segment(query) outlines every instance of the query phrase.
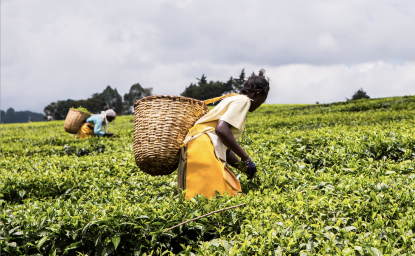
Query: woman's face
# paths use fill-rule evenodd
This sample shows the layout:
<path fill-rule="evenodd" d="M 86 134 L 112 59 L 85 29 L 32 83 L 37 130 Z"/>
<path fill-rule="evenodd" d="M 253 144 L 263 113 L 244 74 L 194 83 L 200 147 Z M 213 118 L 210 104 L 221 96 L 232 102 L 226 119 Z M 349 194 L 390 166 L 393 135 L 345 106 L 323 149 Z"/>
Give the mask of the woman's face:
<path fill-rule="evenodd" d="M 268 93 L 253 92 L 250 96 L 249 94 L 248 97 L 252 99 L 250 109 L 249 107 L 249 112 L 253 112 L 254 111 L 258 108 L 266 101 L 268 94 Z"/>
<path fill-rule="evenodd" d="M 108 122 L 113 122 L 111 121 L 115 120 L 115 117 L 106 117 Z"/>

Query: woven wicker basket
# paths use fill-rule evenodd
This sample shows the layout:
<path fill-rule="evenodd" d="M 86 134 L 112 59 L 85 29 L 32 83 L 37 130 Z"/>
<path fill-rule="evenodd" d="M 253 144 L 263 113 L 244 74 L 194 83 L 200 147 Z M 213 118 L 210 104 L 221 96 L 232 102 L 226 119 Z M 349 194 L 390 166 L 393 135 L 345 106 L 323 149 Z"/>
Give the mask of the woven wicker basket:
<path fill-rule="evenodd" d="M 151 175 L 168 175 L 174 171 L 177 163 L 181 145 L 188 131 L 194 124 L 199 119 L 206 114 L 209 110 L 206 104 L 201 101 L 181 96 L 154 95 L 143 98 L 137 101 L 134 105 L 134 112 L 135 114 L 133 144 L 135 159 L 137 166 L 143 171 Z"/>
<path fill-rule="evenodd" d="M 71 108 L 70 109 L 67 116 L 65 120 L 64 127 L 65 131 L 72 134 L 76 134 L 79 130 L 88 117 L 90 117 L 90 114 Z"/>

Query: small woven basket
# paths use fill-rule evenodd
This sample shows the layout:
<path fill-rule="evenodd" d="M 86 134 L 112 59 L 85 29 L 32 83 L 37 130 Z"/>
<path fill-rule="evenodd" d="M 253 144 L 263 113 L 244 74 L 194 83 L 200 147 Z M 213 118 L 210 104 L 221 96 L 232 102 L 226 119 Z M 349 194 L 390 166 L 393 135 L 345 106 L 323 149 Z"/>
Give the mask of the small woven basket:
<path fill-rule="evenodd" d="M 64 127 L 65 131 L 72 134 L 76 134 L 79 130 L 88 117 L 90 117 L 90 114 L 71 108 L 70 108 L 65 120 Z"/>
<path fill-rule="evenodd" d="M 137 166 L 144 172 L 151 175 L 167 175 L 171 173 L 175 170 L 179 155 L 181 145 L 187 133 L 197 120 L 206 114 L 209 110 L 206 104 L 198 100 L 181 96 L 154 95 L 143 98 L 137 101 L 134 105 L 134 111 L 135 115 L 134 126 L 133 146 L 135 159 Z"/>

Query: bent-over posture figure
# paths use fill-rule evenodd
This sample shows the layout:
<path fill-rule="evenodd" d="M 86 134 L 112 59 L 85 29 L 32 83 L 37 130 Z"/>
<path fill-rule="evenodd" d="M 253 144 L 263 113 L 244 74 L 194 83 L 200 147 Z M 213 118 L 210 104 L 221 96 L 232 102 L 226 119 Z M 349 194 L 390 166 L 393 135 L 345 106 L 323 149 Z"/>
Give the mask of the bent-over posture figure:
<path fill-rule="evenodd" d="M 108 126 L 108 122 L 112 122 L 116 118 L 116 114 L 114 110 L 110 109 L 101 112 L 101 114 L 93 115 L 90 117 L 86 119 L 86 123 L 84 123 L 80 129 L 75 137 L 77 139 L 82 139 L 96 136 L 101 137 L 105 136 L 108 137 L 113 136 L 113 133 L 107 133 L 106 131 Z M 101 129 L 104 124 L 104 130 Z"/>
<path fill-rule="evenodd" d="M 216 196 L 216 191 L 222 194 L 225 192 L 229 195 L 237 195 L 241 190 L 240 183 L 231 170 L 227 167 L 226 162 L 236 168 L 238 162 L 245 162 L 247 178 L 252 178 L 256 172 L 256 166 L 244 149 L 238 144 L 237 140 L 241 137 L 245 127 L 247 111 L 253 112 L 266 100 L 269 89 L 269 83 L 265 78 L 252 75 L 245 83 L 243 88 L 240 93 L 224 99 L 214 108 L 207 114 L 197 121 L 189 131 L 184 142 L 186 146 L 182 147 L 179 160 L 178 175 L 178 184 L 179 192 L 186 190 L 186 199 L 189 199 L 198 194 L 210 197 Z"/>

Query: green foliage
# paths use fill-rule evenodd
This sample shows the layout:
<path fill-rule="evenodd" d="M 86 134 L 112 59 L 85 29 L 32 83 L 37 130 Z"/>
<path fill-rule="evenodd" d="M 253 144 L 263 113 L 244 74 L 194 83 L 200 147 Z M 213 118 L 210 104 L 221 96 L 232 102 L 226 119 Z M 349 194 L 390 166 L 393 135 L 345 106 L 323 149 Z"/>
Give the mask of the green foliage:
<path fill-rule="evenodd" d="M 103 100 L 96 97 L 93 97 L 86 100 L 77 100 L 77 101 L 69 99 L 65 101 L 62 101 L 54 102 L 49 105 L 45 107 L 44 112 L 46 116 L 51 116 L 56 120 L 64 120 L 66 117 L 70 108 L 77 108 L 81 106 L 82 106 L 92 113 L 99 113 L 102 111 L 103 105 Z"/>
<path fill-rule="evenodd" d="M 186 87 L 185 91 L 180 95 L 200 100 L 204 100 L 217 97 L 226 94 L 231 93 L 238 92 L 243 88 L 243 84 L 246 80 L 244 70 L 242 70 L 240 76 L 236 79 L 232 77 L 226 82 L 216 81 L 209 81 L 208 83 L 206 76 L 202 74 L 202 76 L 196 84 L 191 83 L 190 86 Z"/>
<path fill-rule="evenodd" d="M 125 113 L 127 114 L 131 114 L 135 113 L 133 108 L 136 101 L 144 97 L 146 97 L 152 95 L 152 92 L 153 88 L 144 88 L 138 83 L 133 85 L 132 85 L 129 92 L 124 95 L 124 105 Z"/>
<path fill-rule="evenodd" d="M 61 101 L 53 102 L 44 108 L 44 112 L 46 116 L 50 116 L 57 120 L 64 120 L 68 114 L 69 108 L 78 108 L 82 106 L 86 109 L 91 113 L 100 113 L 103 109 L 103 105 L 105 104 L 115 111 L 118 115 L 129 114 L 133 114 L 132 107 L 135 101 L 143 97 L 151 95 L 152 91 L 152 88 L 142 88 L 138 83 L 130 87 L 130 92 L 124 95 L 124 101 L 120 94 L 118 93 L 117 89 L 113 89 L 109 86 L 101 93 L 94 93 L 91 98 L 84 100 L 72 100 L 70 99 Z"/>
<path fill-rule="evenodd" d="M 18 111 L 16 112 L 13 108 L 9 108 L 6 112 L 2 110 L 1 111 L 1 122 L 4 123 L 22 123 L 30 121 L 32 122 L 37 121 L 44 121 L 45 119 L 43 114 L 31 112 L 32 111 Z"/>
<path fill-rule="evenodd" d="M 91 114 L 87 109 L 82 107 L 83 106 L 81 106 L 77 108 L 73 108 L 75 109 L 82 112 L 89 114 Z"/>
<path fill-rule="evenodd" d="M 363 88 L 361 88 L 353 94 L 351 100 L 367 99 L 369 99 L 370 98 L 364 90 L 363 92 Z M 350 100 L 346 98 L 348 101 Z"/>
<path fill-rule="evenodd" d="M 250 184 L 242 172 L 235 170 L 242 185 L 243 197 L 219 196 L 209 200 L 201 196 L 188 201 L 182 199 L 177 193 L 176 173 L 167 176 L 153 177 L 140 172 L 135 165 L 132 146 L 133 116 L 121 116 L 109 126 L 115 137 L 109 138 L 95 138 L 79 141 L 63 131 L 63 121 L 13 125 L 3 125 L 1 141 L 1 236 L 0 240 L 3 253 L 9 255 L 134 255 L 265 255 L 413 255 L 415 251 L 415 135 L 415 96 L 353 101 L 344 103 L 309 105 L 264 105 L 255 112 L 249 114 L 245 133 L 240 142 L 258 166 L 258 175 Z M 245 207 L 223 211 L 184 225 L 162 234 L 162 231 L 184 221 L 218 209 L 236 205 L 245 202 Z"/>
<path fill-rule="evenodd" d="M 101 93 L 93 93 L 92 98 L 100 99 L 101 101 L 105 103 L 112 109 L 116 112 L 120 114 L 124 114 L 124 108 L 122 98 L 120 94 L 118 93 L 117 88 L 113 89 L 108 85 L 105 90 Z M 100 110 L 95 112 L 99 113 L 101 109 Z"/>

